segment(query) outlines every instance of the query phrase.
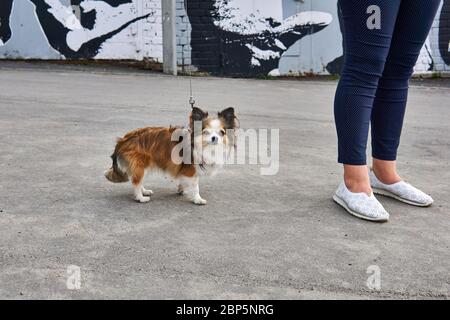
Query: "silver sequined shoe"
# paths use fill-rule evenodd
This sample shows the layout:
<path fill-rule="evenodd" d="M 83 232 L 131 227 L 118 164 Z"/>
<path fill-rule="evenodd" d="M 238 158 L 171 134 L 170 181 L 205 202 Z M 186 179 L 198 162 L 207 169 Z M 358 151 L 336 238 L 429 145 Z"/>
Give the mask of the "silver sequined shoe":
<path fill-rule="evenodd" d="M 380 181 L 375 175 L 373 171 L 370 171 L 369 175 L 370 177 L 371 185 L 374 193 L 390 197 L 405 203 L 416 206 L 425 207 L 430 206 L 434 201 L 431 197 L 420 190 L 405 182 L 406 181 L 402 181 L 392 184 L 385 184 Z"/>
<path fill-rule="evenodd" d="M 373 193 L 369 196 L 365 193 L 354 193 L 349 190 L 343 181 L 338 188 L 333 196 L 333 200 L 343 207 L 347 211 L 351 214 L 362 219 L 380 222 L 384 222 L 389 220 L 389 214 L 384 208 L 381 204 L 376 198 Z"/>

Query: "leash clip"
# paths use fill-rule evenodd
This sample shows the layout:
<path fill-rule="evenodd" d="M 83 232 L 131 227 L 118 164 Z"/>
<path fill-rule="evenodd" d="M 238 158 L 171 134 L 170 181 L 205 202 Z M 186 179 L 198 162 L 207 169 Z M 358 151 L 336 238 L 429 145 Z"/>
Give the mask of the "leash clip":
<path fill-rule="evenodd" d="M 195 100 L 192 95 L 191 97 L 190 95 L 189 102 L 190 106 L 191 104 L 191 108 L 194 108 Z"/>

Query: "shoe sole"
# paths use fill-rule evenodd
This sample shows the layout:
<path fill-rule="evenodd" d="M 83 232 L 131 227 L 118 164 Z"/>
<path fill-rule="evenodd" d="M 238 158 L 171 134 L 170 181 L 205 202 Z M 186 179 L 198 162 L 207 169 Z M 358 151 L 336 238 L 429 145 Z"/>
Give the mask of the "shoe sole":
<path fill-rule="evenodd" d="M 333 200 L 342 207 L 349 213 L 354 216 L 358 217 L 358 218 L 370 221 L 377 222 L 386 222 L 390 219 L 388 218 L 373 218 L 362 215 L 350 209 L 344 201 L 335 194 L 333 196 Z"/>
<path fill-rule="evenodd" d="M 409 200 L 402 198 L 399 196 L 393 193 L 386 190 L 381 189 L 372 187 L 373 193 L 384 196 L 392 198 L 404 203 L 415 206 L 420 207 L 428 207 L 432 205 L 433 203 L 434 202 L 427 204 L 419 203 Z"/>

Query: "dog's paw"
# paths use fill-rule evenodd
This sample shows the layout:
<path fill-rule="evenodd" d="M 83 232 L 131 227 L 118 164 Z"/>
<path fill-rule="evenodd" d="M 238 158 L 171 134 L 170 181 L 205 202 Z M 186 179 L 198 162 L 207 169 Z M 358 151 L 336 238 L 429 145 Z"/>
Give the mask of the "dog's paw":
<path fill-rule="evenodd" d="M 196 199 L 192 202 L 195 204 L 199 205 L 203 205 L 207 204 L 207 201 L 204 199 L 199 197 L 199 198 Z"/>
<path fill-rule="evenodd" d="M 140 196 L 142 197 L 136 197 L 135 200 L 141 203 L 145 203 L 150 201 L 150 197 L 144 196 Z"/>
<path fill-rule="evenodd" d="M 153 191 L 149 189 L 142 188 L 142 194 L 145 196 L 149 196 L 153 195 Z"/>

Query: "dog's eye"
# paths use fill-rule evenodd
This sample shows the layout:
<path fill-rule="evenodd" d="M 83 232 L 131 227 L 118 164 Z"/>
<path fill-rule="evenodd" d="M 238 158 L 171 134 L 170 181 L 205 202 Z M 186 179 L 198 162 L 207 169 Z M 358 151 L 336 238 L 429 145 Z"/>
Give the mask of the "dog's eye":
<path fill-rule="evenodd" d="M 222 129 L 220 131 L 220 135 L 223 136 L 224 136 L 226 132 L 224 131 L 226 130 Z"/>
<path fill-rule="evenodd" d="M 204 135 L 209 135 L 210 133 L 211 132 L 207 129 L 204 129 L 203 132 Z"/>

